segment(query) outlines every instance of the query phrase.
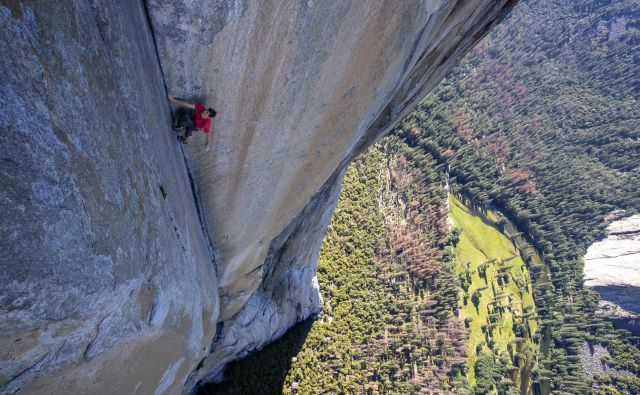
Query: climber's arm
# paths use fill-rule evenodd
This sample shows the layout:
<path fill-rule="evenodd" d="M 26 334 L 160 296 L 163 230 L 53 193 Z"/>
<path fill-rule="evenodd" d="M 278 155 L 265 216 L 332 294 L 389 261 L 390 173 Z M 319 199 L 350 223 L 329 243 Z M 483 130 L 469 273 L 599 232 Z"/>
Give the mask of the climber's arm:
<path fill-rule="evenodd" d="M 190 108 L 195 109 L 195 104 L 184 101 L 180 99 L 178 99 L 170 95 L 168 95 L 168 98 L 172 101 L 176 103 Z"/>

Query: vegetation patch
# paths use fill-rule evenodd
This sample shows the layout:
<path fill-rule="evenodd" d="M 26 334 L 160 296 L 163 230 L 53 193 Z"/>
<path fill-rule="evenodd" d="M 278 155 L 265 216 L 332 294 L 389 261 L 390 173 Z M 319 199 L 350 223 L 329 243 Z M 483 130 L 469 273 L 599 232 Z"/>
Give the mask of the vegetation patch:
<path fill-rule="evenodd" d="M 474 211 L 451 194 L 449 198 L 451 216 L 455 227 L 459 229 L 459 240 L 455 248 L 456 263 L 455 267 L 459 277 L 461 292 L 460 296 L 461 316 L 470 330 L 467 362 L 469 381 L 482 391 L 488 388 L 495 390 L 508 383 L 502 379 L 508 378 L 529 392 L 531 372 L 539 346 L 532 340 L 537 328 L 535 305 L 529 273 L 518 249 L 509 237 L 496 228 L 492 220 L 497 217 L 490 212 Z M 497 365 L 504 374 L 496 380 L 490 370 L 495 370 Z"/>
<path fill-rule="evenodd" d="M 427 391 L 472 394 L 466 382 L 465 365 L 468 333 L 462 322 L 456 315 L 459 300 L 452 248 L 452 235 L 447 234 L 445 202 L 446 195 L 440 184 L 428 179 L 436 174 L 430 166 L 423 172 L 407 161 L 396 139 L 384 148 L 375 145 L 348 169 L 336 210 L 321 248 L 318 266 L 318 278 L 323 299 L 323 314 L 315 321 L 306 321 L 290 331 L 275 343 L 229 367 L 224 382 L 202 389 L 201 394 L 262 394 L 355 393 L 418 394 Z"/>

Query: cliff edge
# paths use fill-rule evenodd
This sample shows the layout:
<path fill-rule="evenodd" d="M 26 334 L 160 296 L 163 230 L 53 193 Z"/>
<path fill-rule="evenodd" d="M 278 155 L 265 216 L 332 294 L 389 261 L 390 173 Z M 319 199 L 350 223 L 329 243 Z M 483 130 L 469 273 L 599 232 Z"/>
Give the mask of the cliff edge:
<path fill-rule="evenodd" d="M 0 51 L 1 157 L 0 290 L 0 390 L 4 393 L 186 393 L 199 381 L 213 379 L 226 363 L 271 341 L 296 322 L 318 312 L 320 304 L 315 274 L 318 249 L 337 198 L 344 169 L 353 158 L 401 119 L 514 4 L 509 0 L 403 2 L 219 1 L 207 5 L 198 0 L 86 1 L 31 2 L 17 0 L 0 3 Z M 201 100 L 219 110 L 213 124 L 214 150 L 206 151 L 198 139 L 181 148 L 171 128 L 166 94 Z"/>

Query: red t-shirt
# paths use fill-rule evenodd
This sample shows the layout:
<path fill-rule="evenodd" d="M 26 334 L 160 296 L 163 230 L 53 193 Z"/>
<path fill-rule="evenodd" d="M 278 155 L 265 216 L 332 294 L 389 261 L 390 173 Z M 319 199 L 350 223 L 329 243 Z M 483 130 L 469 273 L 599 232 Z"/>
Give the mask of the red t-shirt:
<path fill-rule="evenodd" d="M 201 113 L 207 109 L 201 104 L 195 104 L 195 110 L 196 112 L 194 116 L 195 127 L 198 129 L 203 129 L 205 134 L 210 133 L 211 129 L 211 118 L 203 119 Z"/>

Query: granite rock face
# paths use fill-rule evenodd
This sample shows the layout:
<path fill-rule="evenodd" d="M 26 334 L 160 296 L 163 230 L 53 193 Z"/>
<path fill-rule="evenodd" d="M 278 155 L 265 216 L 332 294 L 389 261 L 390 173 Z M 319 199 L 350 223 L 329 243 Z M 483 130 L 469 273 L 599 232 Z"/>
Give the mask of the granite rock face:
<path fill-rule="evenodd" d="M 134 1 L 1 2 L 0 9 L 0 210 L 0 393 L 55 393 L 142 393 L 181 392 L 186 376 L 207 353 L 215 331 L 219 305 L 217 279 L 208 242 L 201 227 L 183 156 L 170 125 L 170 111 L 144 4 Z"/>
<path fill-rule="evenodd" d="M 444 1 L 245 1 L 157 0 L 139 1 L 67 0 L 44 2 L 13 0 L 0 3 L 1 105 L 0 188 L 0 278 L 0 390 L 4 393 L 177 393 L 190 391 L 201 380 L 214 379 L 227 362 L 260 347 L 282 334 L 289 326 L 319 311 L 320 299 L 315 274 L 318 249 L 337 198 L 345 167 L 356 155 L 397 123 L 512 6 L 514 0 Z M 213 124 L 214 149 L 206 151 L 201 134 L 187 146 L 179 146 L 171 129 L 165 86 L 172 95 L 202 101 L 220 111 Z"/>
<path fill-rule="evenodd" d="M 302 268 L 316 267 L 316 254 L 309 254 L 307 244 L 280 242 L 286 229 L 296 222 L 309 221 L 300 215 L 324 218 L 328 207 L 314 202 L 336 200 L 344 166 L 379 136 L 389 131 L 450 69 L 511 7 L 514 1 L 346 1 L 329 3 L 316 1 L 223 1 L 204 9 L 199 1 L 149 0 L 148 8 L 168 89 L 174 96 L 200 100 L 219 111 L 213 124 L 214 148 L 209 152 L 202 146 L 203 136 L 186 150 L 188 161 L 201 192 L 206 224 L 215 252 L 221 290 L 221 318 L 226 338 L 221 343 L 228 351 L 233 343 L 244 353 L 265 341 L 243 343 L 231 328 L 248 314 L 262 333 L 255 339 L 271 339 L 305 315 L 290 315 L 294 305 L 281 304 L 270 317 L 257 318 L 251 311 L 264 303 L 267 263 L 275 250 L 294 257 Z M 320 242 L 326 226 L 317 226 L 301 237 Z M 299 277 L 304 289 L 314 283 L 311 270 L 306 277 Z M 320 306 L 301 303 L 301 312 L 316 311 Z M 318 190 L 335 192 L 330 199 Z M 210 371 L 222 365 L 207 362 Z"/>
<path fill-rule="evenodd" d="M 593 244 L 589 247 L 585 256 L 585 284 L 599 293 L 601 298 L 598 313 L 610 319 L 619 326 L 640 334 L 640 215 L 635 215 L 612 222 L 607 229 L 608 235 L 606 239 Z"/>
<path fill-rule="evenodd" d="M 219 114 L 214 123 L 215 149 L 207 152 L 199 142 L 188 147 L 187 156 L 197 184 L 201 187 L 205 218 L 218 258 L 223 321 L 240 311 L 259 286 L 263 275 L 262 265 L 274 240 L 336 171 L 343 168 L 360 150 L 385 132 L 439 81 L 455 63 L 500 17 L 509 1 L 349 1 L 329 3 L 313 1 L 219 1 L 212 7 L 203 7 L 201 1 L 149 0 L 148 6 L 168 90 L 177 97 L 196 98 L 217 109 Z"/>

